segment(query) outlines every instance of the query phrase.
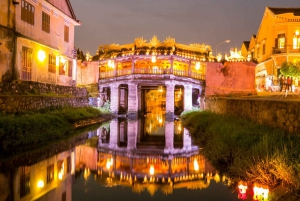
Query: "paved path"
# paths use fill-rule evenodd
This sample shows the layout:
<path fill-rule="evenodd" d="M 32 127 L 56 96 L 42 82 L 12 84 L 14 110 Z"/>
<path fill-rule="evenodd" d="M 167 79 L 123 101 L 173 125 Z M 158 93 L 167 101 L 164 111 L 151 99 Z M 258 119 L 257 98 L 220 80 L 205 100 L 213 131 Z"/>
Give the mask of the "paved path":
<path fill-rule="evenodd" d="M 240 98 L 253 99 L 266 100 L 283 101 L 287 101 L 300 102 L 300 93 L 298 92 L 299 93 L 292 92 L 288 92 L 287 94 L 284 92 L 258 92 L 257 95 L 247 96 L 240 97 Z"/>

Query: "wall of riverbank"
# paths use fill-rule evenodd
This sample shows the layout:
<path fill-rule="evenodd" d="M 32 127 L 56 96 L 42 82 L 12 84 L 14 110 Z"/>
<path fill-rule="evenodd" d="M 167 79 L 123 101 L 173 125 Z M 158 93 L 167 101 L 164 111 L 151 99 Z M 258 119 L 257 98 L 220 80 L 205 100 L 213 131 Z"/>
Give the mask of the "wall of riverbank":
<path fill-rule="evenodd" d="M 12 83 L 6 83 L 0 82 L 0 113 L 13 113 L 30 111 L 34 111 L 47 108 L 70 107 L 84 107 L 89 105 L 88 94 L 87 89 L 83 88 L 56 85 L 32 82 Z"/>
<path fill-rule="evenodd" d="M 300 102 L 296 102 L 276 100 L 277 101 L 269 100 L 255 100 L 240 98 L 229 98 L 223 97 L 221 98 L 206 98 L 205 105 L 205 109 L 216 113 L 225 114 L 231 115 L 243 118 L 247 118 L 255 122 L 256 122 L 274 127 L 283 129 L 291 133 L 300 134 Z"/>

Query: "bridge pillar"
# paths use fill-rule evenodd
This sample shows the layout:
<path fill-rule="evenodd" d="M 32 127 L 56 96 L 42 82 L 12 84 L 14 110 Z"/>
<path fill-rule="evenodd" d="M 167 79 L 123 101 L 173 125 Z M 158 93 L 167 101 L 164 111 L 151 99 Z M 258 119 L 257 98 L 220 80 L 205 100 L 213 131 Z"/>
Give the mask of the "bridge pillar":
<path fill-rule="evenodd" d="M 190 85 L 184 85 L 184 110 L 191 110 L 192 108 L 192 86 Z"/>
<path fill-rule="evenodd" d="M 138 112 L 138 91 L 137 84 L 133 83 L 128 83 L 128 116 L 131 117 L 135 117 L 136 119 Z"/>
<path fill-rule="evenodd" d="M 175 85 L 174 83 L 170 83 L 166 82 L 166 101 L 167 99 L 166 104 L 166 119 L 172 118 L 173 120 L 174 110 L 174 93 Z"/>
<path fill-rule="evenodd" d="M 119 111 L 119 85 L 117 84 L 112 84 L 110 85 L 111 93 L 111 103 L 110 108 L 112 112 L 112 113 L 117 114 Z"/>
<path fill-rule="evenodd" d="M 172 153 L 174 149 L 174 121 L 169 121 L 171 122 L 166 121 L 165 124 L 165 146 L 164 153 Z"/>
<path fill-rule="evenodd" d="M 128 150 L 132 150 L 136 149 L 137 140 L 138 126 L 138 121 L 133 121 L 129 120 L 128 123 L 128 133 L 127 148 Z"/>
<path fill-rule="evenodd" d="M 115 119 L 111 121 L 110 124 L 110 134 L 109 147 L 112 148 L 117 148 L 118 146 L 118 120 L 115 120 Z"/>

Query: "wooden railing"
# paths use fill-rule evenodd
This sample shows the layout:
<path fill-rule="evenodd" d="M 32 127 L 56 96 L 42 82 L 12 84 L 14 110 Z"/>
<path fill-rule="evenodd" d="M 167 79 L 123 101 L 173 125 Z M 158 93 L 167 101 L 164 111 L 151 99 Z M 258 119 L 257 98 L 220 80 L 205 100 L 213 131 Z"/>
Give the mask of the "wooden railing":
<path fill-rule="evenodd" d="M 166 70 L 162 69 L 158 69 L 142 68 L 136 68 L 138 69 L 134 69 L 134 73 L 133 74 L 131 69 L 123 70 L 119 70 L 115 71 L 113 70 L 105 72 L 100 72 L 100 79 L 123 76 L 127 75 L 136 74 L 154 74 L 158 75 L 167 74 L 171 74 L 182 77 L 188 77 L 200 80 L 205 80 L 205 75 L 198 72 L 192 71 L 191 72 L 184 70 L 173 69 L 173 72 L 170 71 L 170 69 Z"/>

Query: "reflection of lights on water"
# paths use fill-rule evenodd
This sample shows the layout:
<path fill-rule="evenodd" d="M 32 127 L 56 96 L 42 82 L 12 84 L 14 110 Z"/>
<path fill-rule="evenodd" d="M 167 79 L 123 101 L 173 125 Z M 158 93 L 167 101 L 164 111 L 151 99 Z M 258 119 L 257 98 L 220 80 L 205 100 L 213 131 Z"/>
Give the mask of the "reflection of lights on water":
<path fill-rule="evenodd" d="M 107 159 L 106 166 L 107 169 L 109 170 L 113 164 L 113 158 L 109 159 Z"/>
<path fill-rule="evenodd" d="M 154 165 L 150 165 L 150 170 L 149 171 L 150 175 L 154 175 Z"/>
<path fill-rule="evenodd" d="M 246 200 L 247 198 L 247 196 L 246 191 L 248 187 L 246 185 L 240 184 L 238 187 L 239 191 L 238 196 L 239 199 Z"/>
<path fill-rule="evenodd" d="M 86 168 L 84 171 L 84 179 L 87 180 L 87 179 L 90 174 L 90 170 Z"/>
<path fill-rule="evenodd" d="M 265 188 L 254 186 L 253 190 L 254 194 L 253 199 L 262 200 L 266 200 L 268 199 L 269 189 L 267 188 Z"/>
<path fill-rule="evenodd" d="M 197 160 L 195 158 L 194 163 L 194 169 L 195 171 L 199 171 L 199 165 Z"/>

